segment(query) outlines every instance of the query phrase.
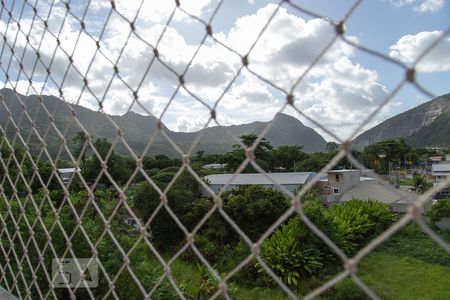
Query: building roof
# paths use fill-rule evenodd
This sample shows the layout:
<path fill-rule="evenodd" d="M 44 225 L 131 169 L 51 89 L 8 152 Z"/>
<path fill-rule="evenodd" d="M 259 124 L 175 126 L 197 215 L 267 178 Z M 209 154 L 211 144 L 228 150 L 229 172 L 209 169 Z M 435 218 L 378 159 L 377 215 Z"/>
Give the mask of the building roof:
<path fill-rule="evenodd" d="M 58 169 L 57 169 L 59 173 L 69 173 L 80 172 L 80 169 L 78 168 L 60 168 Z"/>
<path fill-rule="evenodd" d="M 447 173 L 447 175 L 450 175 L 450 163 L 442 163 L 440 164 L 433 164 L 432 167 L 432 172 L 434 176 L 436 174 L 434 173 Z M 445 175 L 445 174 L 441 174 L 443 175 Z"/>
<path fill-rule="evenodd" d="M 227 164 L 223 164 L 215 163 L 213 164 L 207 164 L 202 167 L 205 169 L 210 169 L 225 168 L 227 167 Z"/>
<path fill-rule="evenodd" d="M 371 177 L 360 176 L 360 181 L 372 181 L 376 180 L 375 178 Z M 324 176 L 322 176 L 319 181 L 322 182 L 328 182 L 329 180 L 328 181 L 328 176 L 326 175 Z"/>
<path fill-rule="evenodd" d="M 339 169 L 337 170 L 330 170 L 326 172 L 329 173 L 341 173 L 356 172 L 360 172 L 360 170 L 358 169 L 343 169 L 339 170 Z"/>
<path fill-rule="evenodd" d="M 348 190 L 343 193 L 340 197 L 340 201 L 347 201 L 353 198 L 364 199 L 362 200 L 372 199 L 377 200 L 386 204 L 392 204 L 397 203 L 410 204 L 417 200 L 417 195 L 406 191 L 396 189 L 390 186 L 384 185 L 376 181 L 365 181 L 357 184 Z"/>
<path fill-rule="evenodd" d="M 291 172 L 289 173 L 267 173 L 267 175 L 277 183 L 283 185 L 304 184 L 313 177 L 317 173 L 313 172 Z M 239 174 L 234 177 L 230 184 L 237 185 L 271 185 L 274 183 L 262 174 L 258 173 L 252 173 L 250 174 Z M 229 182 L 234 175 L 235 174 L 215 174 L 213 175 L 209 175 L 205 177 L 209 184 L 216 185 L 223 185 Z"/>

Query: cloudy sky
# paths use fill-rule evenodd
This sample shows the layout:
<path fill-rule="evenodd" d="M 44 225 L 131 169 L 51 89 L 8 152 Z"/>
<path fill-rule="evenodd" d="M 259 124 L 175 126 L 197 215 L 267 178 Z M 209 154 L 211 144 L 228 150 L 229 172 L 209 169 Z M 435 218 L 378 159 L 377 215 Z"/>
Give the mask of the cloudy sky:
<path fill-rule="evenodd" d="M 337 40 L 309 71 L 310 65 L 335 36 L 335 28 L 329 23 L 342 21 L 355 1 L 290 1 L 314 13 L 317 17 L 305 14 L 286 3 L 279 8 L 277 2 L 260 0 L 225 0 L 218 9 L 218 0 L 181 0 L 181 9 L 211 25 L 214 39 L 206 36 L 205 25 L 175 7 L 175 1 L 151 1 L 131 0 L 115 1 L 115 11 L 107 0 L 94 0 L 87 9 L 85 1 L 70 1 L 70 12 L 63 1 L 47 2 L 26 1 L 5 1 L 0 17 L 0 39 L 1 53 L 0 80 L 3 87 L 15 86 L 20 93 L 34 94 L 38 93 L 58 95 L 60 86 L 64 99 L 99 111 L 99 100 L 105 113 L 120 115 L 130 110 L 160 117 L 169 128 L 176 131 L 195 131 L 204 127 L 209 117 L 209 108 L 217 105 L 217 120 L 224 125 L 270 120 L 285 107 L 286 97 L 283 91 L 294 92 L 296 109 L 343 139 L 348 137 L 386 97 L 404 76 L 404 70 L 398 66 Z M 450 4 L 444 0 L 372 0 L 362 2 L 345 23 L 346 37 L 354 43 L 370 48 L 409 65 L 450 26 Z M 446 36 L 417 66 L 419 82 L 435 96 L 450 92 L 450 36 Z M 416 106 L 430 98 L 407 84 L 398 94 L 367 126 L 372 126 L 391 116 Z M 291 108 L 286 108 L 282 111 L 295 116 L 324 135 L 322 130 Z M 242 68 L 242 56 L 248 55 L 249 68 Z M 177 90 L 181 73 L 186 86 Z M 34 5 L 39 17 L 34 17 Z M 155 47 L 160 55 L 155 59 Z"/>

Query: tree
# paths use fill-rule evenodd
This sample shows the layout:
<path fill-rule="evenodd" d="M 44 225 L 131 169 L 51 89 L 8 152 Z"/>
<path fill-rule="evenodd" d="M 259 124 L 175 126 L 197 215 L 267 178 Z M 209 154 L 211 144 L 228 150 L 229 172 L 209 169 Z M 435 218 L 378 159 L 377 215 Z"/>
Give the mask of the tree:
<path fill-rule="evenodd" d="M 327 164 L 334 155 L 333 153 L 329 153 L 315 152 L 317 153 L 312 153 L 305 157 L 300 163 L 296 163 L 296 167 L 295 171 L 311 172 L 312 171 L 318 172 L 319 171 Z"/>
<path fill-rule="evenodd" d="M 181 166 L 181 161 L 178 159 L 171 159 L 166 155 L 162 154 L 158 154 L 153 157 L 153 158 L 149 156 L 144 156 L 143 161 L 143 167 L 145 170 L 158 169 L 163 169 L 172 166 Z"/>
<path fill-rule="evenodd" d="M 450 198 L 446 198 L 448 199 L 442 199 L 438 201 L 434 204 L 428 212 L 427 214 L 430 219 L 431 222 L 435 224 L 441 220 L 443 218 L 450 218 Z"/>
<path fill-rule="evenodd" d="M 187 215 L 191 213 L 194 206 L 193 203 L 200 198 L 201 193 L 201 189 L 199 184 L 193 176 L 185 170 L 177 179 L 166 195 L 168 201 L 168 205 L 173 212 L 190 231 L 192 229 L 186 221 Z M 167 248 L 175 246 L 186 237 L 184 234 L 163 205 L 154 218 L 150 225 L 151 232 L 155 241 L 160 247 Z M 148 183 L 146 182 L 141 184 L 136 188 L 134 200 L 134 204 L 145 223 L 149 217 L 153 215 L 155 211 L 161 203 L 161 195 Z M 154 178 L 155 183 L 163 190 L 168 182 L 160 182 Z"/>
<path fill-rule="evenodd" d="M 272 170 L 281 169 L 285 171 L 293 171 L 295 168 L 295 164 L 299 163 L 308 157 L 308 155 L 302 151 L 303 147 L 296 145 L 284 145 L 272 151 Z"/>
<path fill-rule="evenodd" d="M 433 185 L 431 182 L 427 181 L 424 177 L 417 174 L 414 174 L 413 179 L 413 185 L 418 193 L 422 194 L 432 187 Z"/>
<path fill-rule="evenodd" d="M 136 166 L 134 158 L 117 155 L 112 148 L 112 144 L 104 138 L 97 138 L 94 143 L 94 146 L 98 154 L 94 154 L 91 158 L 82 162 L 81 169 L 83 176 L 87 182 L 94 182 L 102 171 L 102 164 L 100 160 L 106 161 L 106 172 L 119 184 L 125 184 L 129 179 Z M 107 186 L 112 184 L 105 174 L 104 172 L 99 181 Z"/>
<path fill-rule="evenodd" d="M 271 150 L 273 150 L 273 147 L 270 142 L 269 142 L 264 138 L 262 138 L 254 151 L 255 157 L 264 160 L 268 160 L 270 153 Z M 258 137 L 254 133 L 240 136 L 240 140 L 241 139 L 243 144 L 247 147 L 251 147 L 254 143 Z M 233 145 L 233 148 L 240 148 L 240 145 L 236 144 L 237 145 Z"/>
<path fill-rule="evenodd" d="M 255 161 L 262 168 L 267 171 L 269 170 L 271 158 L 271 151 L 273 150 L 273 146 L 264 138 L 262 138 L 254 151 Z M 233 150 L 227 153 L 223 156 L 223 160 L 227 165 L 227 169 L 232 172 L 236 170 L 245 159 L 245 151 L 240 144 L 236 144 L 232 146 Z M 251 147 L 254 143 L 258 137 L 254 133 L 240 136 L 243 144 L 247 147 Z M 251 166 L 247 166 L 243 172 L 255 172 L 254 168 Z"/>
<path fill-rule="evenodd" d="M 254 241 L 255 241 L 277 220 L 280 215 L 286 211 L 289 205 L 288 201 L 281 192 L 258 185 L 251 185 L 247 186 L 242 186 L 235 190 L 227 192 L 223 195 L 224 209 L 242 230 Z"/>
<path fill-rule="evenodd" d="M 418 159 L 418 155 L 410 145 L 406 144 L 405 139 L 400 139 L 396 140 L 388 140 L 379 142 L 366 147 L 365 147 L 360 159 L 366 166 L 374 168 L 378 172 L 382 173 L 386 173 L 389 168 L 389 164 L 393 164 L 395 166 L 400 166 L 414 162 Z"/>
<path fill-rule="evenodd" d="M 234 172 L 242 163 L 245 159 L 245 153 L 243 149 L 239 148 L 237 148 L 224 154 L 224 162 L 225 162 L 227 166 L 227 170 Z"/>
<path fill-rule="evenodd" d="M 327 152 L 337 152 L 339 149 L 339 144 L 338 144 L 335 142 L 327 142 L 326 147 Z"/>

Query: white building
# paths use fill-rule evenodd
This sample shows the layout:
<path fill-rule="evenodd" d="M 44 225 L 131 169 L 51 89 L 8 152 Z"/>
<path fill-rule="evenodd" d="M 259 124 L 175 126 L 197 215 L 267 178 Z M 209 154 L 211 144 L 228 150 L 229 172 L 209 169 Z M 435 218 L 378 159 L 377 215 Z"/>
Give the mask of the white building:
<path fill-rule="evenodd" d="M 232 174 L 216 174 L 203 177 L 209 186 L 214 192 L 218 192 L 227 184 L 229 184 L 225 190 L 232 190 L 245 185 L 261 185 L 265 187 L 280 190 L 280 185 L 292 192 L 300 186 L 304 185 L 313 178 L 316 174 L 315 172 L 291 172 L 289 173 L 267 173 L 264 175 L 259 173 L 241 174 L 236 175 Z M 204 195 L 208 194 L 206 190 L 204 190 Z M 274 182 L 278 183 L 279 185 L 272 183 Z"/>
<path fill-rule="evenodd" d="M 371 181 L 375 179 L 369 177 L 365 177 L 361 176 L 361 171 L 358 169 L 353 169 L 349 170 L 345 169 L 343 170 L 329 170 L 326 176 L 322 178 L 316 185 L 321 191 L 322 197 L 322 201 L 326 204 L 330 204 L 338 202 L 341 195 L 348 190 L 360 182 L 365 181 Z M 373 171 L 366 171 L 367 174 Z"/>
<path fill-rule="evenodd" d="M 65 183 L 68 182 L 75 172 L 76 173 L 77 173 L 81 171 L 79 168 L 61 168 L 57 169 L 63 182 Z"/>
<path fill-rule="evenodd" d="M 216 163 L 212 164 L 207 164 L 203 166 L 203 169 L 225 169 L 227 166 L 227 164 L 221 164 Z"/>
<path fill-rule="evenodd" d="M 354 198 L 365 200 L 377 200 L 388 205 L 392 211 L 402 213 L 407 212 L 408 207 L 417 199 L 418 195 L 403 190 L 399 190 L 388 184 L 381 183 L 370 176 L 371 170 L 363 172 L 359 170 L 330 170 L 325 178 L 321 179 L 317 186 L 322 190 L 322 203 L 326 205 L 330 205 L 341 202 L 350 200 Z"/>
<path fill-rule="evenodd" d="M 448 176 L 450 176 L 450 162 L 446 162 L 446 163 L 433 164 L 432 167 L 432 174 L 435 178 L 436 182 L 442 182 Z"/>

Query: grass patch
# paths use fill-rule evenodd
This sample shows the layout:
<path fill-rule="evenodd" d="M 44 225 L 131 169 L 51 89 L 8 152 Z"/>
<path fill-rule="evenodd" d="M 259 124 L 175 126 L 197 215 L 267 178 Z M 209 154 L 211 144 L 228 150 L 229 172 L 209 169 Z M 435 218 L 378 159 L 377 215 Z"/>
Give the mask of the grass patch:
<path fill-rule="evenodd" d="M 418 227 L 416 224 L 409 224 L 397 234 L 392 237 L 378 250 L 391 256 L 406 257 L 419 260 L 433 264 L 439 264 L 445 266 L 450 266 L 450 254 L 441 247 Z M 450 236 L 450 231 L 440 231 L 436 232 L 443 237 L 448 243 Z"/>
<path fill-rule="evenodd" d="M 439 300 L 450 299 L 450 290 L 449 286 L 450 280 L 450 266 L 444 266 L 425 262 L 421 260 L 405 257 L 394 256 L 384 252 L 375 252 L 365 259 L 361 264 L 359 268 L 359 273 L 364 281 L 374 290 L 377 295 L 383 299 L 394 299 L 398 300 L 405 299 L 416 299 Z"/>
<path fill-rule="evenodd" d="M 186 296 L 194 298 L 198 296 L 202 285 L 202 278 L 200 270 L 196 264 L 190 263 L 180 260 L 176 260 L 171 266 L 172 273 L 174 278 L 181 290 Z"/>
<path fill-rule="evenodd" d="M 410 224 L 388 240 L 376 251 L 363 260 L 359 266 L 358 274 L 368 286 L 370 286 L 381 299 L 425 299 L 438 300 L 450 299 L 450 254 L 440 247 L 415 224 Z M 201 263 L 178 259 L 171 266 L 173 276 L 180 289 L 187 299 L 207 299 L 216 291 L 217 283 L 202 270 Z M 250 282 L 241 278 L 238 273 L 229 284 L 231 297 L 237 299 L 288 299 L 287 295 L 276 285 L 266 285 L 262 282 L 257 280 Z M 365 295 L 349 278 L 326 292 L 317 299 L 335 300 L 368 299 Z M 301 280 L 295 292 L 299 296 L 304 295 L 323 284 L 334 275 L 329 274 L 323 277 Z M 450 231 L 440 231 L 439 233 L 445 240 L 450 241 Z"/>
<path fill-rule="evenodd" d="M 413 186 L 413 182 L 414 183 L 412 178 L 401 178 L 403 179 L 399 179 L 398 184 L 404 186 Z"/>
<path fill-rule="evenodd" d="M 289 299 L 286 295 L 281 289 L 277 288 L 262 288 L 257 287 L 253 288 L 241 288 L 239 289 L 237 294 L 236 295 L 236 299 L 248 299 L 273 300 L 282 300 Z"/>

